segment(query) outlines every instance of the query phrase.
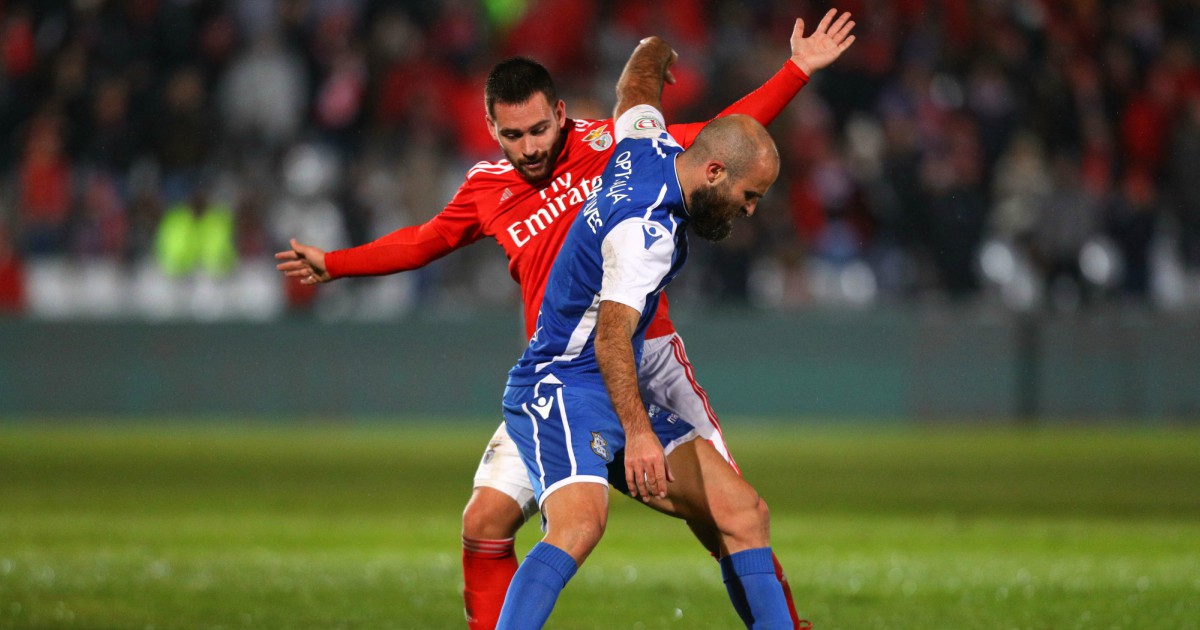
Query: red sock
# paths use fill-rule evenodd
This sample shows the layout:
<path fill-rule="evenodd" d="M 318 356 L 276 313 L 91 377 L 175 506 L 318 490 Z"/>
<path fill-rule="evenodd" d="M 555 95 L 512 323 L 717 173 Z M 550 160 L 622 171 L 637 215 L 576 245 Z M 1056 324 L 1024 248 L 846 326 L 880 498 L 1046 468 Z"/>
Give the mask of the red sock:
<path fill-rule="evenodd" d="M 518 567 L 515 555 L 513 538 L 497 540 L 480 540 L 463 537 L 463 565 L 464 587 L 463 595 L 469 630 L 495 630 L 508 587 Z"/>
<path fill-rule="evenodd" d="M 797 612 L 790 587 L 782 566 L 777 557 L 772 554 L 776 576 L 782 586 L 785 597 L 794 626 L 798 630 L 808 630 L 812 627 L 810 622 L 800 619 Z"/>

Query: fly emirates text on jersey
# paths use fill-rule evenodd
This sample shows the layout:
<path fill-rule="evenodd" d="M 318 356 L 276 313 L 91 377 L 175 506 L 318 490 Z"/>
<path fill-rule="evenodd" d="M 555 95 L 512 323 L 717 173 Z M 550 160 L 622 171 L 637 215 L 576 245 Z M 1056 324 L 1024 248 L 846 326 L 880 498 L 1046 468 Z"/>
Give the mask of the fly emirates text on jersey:
<path fill-rule="evenodd" d="M 545 230 L 560 216 L 570 210 L 577 210 L 589 196 L 593 196 L 602 181 L 600 175 L 590 179 L 584 179 L 572 186 L 572 174 L 568 172 L 555 179 L 553 183 L 540 191 L 540 196 L 547 202 L 527 218 L 513 223 L 506 228 L 518 248 L 522 247 L 541 232 Z"/>

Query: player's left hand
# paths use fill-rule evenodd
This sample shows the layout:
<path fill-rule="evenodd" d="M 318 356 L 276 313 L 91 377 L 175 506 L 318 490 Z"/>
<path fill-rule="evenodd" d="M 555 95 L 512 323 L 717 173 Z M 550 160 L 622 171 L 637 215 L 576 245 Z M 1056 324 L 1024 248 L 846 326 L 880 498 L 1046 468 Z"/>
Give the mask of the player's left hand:
<path fill-rule="evenodd" d="M 829 9 L 812 34 L 804 37 L 804 19 L 797 18 L 790 41 L 792 53 L 791 60 L 807 75 L 811 77 L 813 73 L 831 64 L 855 41 L 855 36 L 850 34 L 856 22 L 850 21 L 850 12 L 843 12 L 839 17 L 837 9 Z"/>
<path fill-rule="evenodd" d="M 303 284 L 309 285 L 327 282 L 333 280 L 325 266 L 325 256 L 326 252 L 318 248 L 300 243 L 292 238 L 289 243 L 291 248 L 275 254 L 275 258 L 283 262 L 277 264 L 277 269 L 283 272 L 285 276 L 296 278 Z"/>
<path fill-rule="evenodd" d="M 654 497 L 665 498 L 667 494 L 667 482 L 674 482 L 674 477 L 669 468 L 664 451 L 656 435 L 652 431 L 627 436 L 625 448 L 625 469 L 627 486 L 632 497 L 648 502 Z"/>

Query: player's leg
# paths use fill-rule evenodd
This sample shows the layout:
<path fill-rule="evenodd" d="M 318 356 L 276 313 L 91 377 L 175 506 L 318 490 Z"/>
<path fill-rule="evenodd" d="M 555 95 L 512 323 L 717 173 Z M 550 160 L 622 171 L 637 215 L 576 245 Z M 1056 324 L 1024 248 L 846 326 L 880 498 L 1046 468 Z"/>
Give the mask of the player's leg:
<path fill-rule="evenodd" d="M 726 443 L 717 417 L 708 400 L 707 394 L 697 381 L 682 340 L 677 333 L 646 340 L 639 370 L 639 377 L 643 398 L 647 404 L 656 404 L 675 411 L 696 427 L 699 435 L 709 441 L 735 471 L 737 467 Z M 773 556 L 772 561 L 776 576 L 782 586 L 793 623 L 796 628 L 806 628 L 812 625 L 799 617 L 785 572 L 777 557 Z M 689 526 L 700 542 L 718 559 L 723 555 L 711 545 L 718 537 L 715 532 L 707 531 L 708 524 L 689 522 Z"/>
<path fill-rule="evenodd" d="M 497 625 L 498 630 L 540 628 L 545 624 L 560 593 L 598 543 L 606 526 L 608 490 L 606 486 L 594 483 L 573 483 L 561 487 L 546 497 L 541 507 L 547 523 L 547 534 L 527 555 L 516 573 L 506 596 L 505 604 Z"/>
<path fill-rule="evenodd" d="M 623 445 L 623 433 L 605 393 L 599 390 L 566 387 L 551 376 L 532 387 L 510 387 L 505 391 L 504 406 L 509 434 L 518 447 L 541 505 L 546 535 L 526 556 L 513 578 L 496 628 L 541 628 L 550 615 L 559 594 L 599 541 L 606 525 L 608 489 L 606 463 L 613 458 L 609 445 L 615 450 Z"/>
<path fill-rule="evenodd" d="M 464 585 L 463 596 L 465 613 L 470 630 L 492 630 L 496 626 L 508 587 L 518 567 L 514 546 L 515 533 L 537 509 L 532 486 L 518 452 L 502 423 L 492 437 L 476 471 L 472 495 L 463 512 L 462 533 L 463 552 L 462 559 Z"/>
<path fill-rule="evenodd" d="M 734 471 L 708 440 L 696 439 L 675 447 L 667 457 L 676 481 L 668 486 L 669 508 L 695 528 L 715 532 L 721 549 L 720 563 L 724 580 L 735 608 L 749 628 L 794 628 L 781 585 L 775 574 L 770 538 L 769 512 L 766 504 L 750 484 Z"/>

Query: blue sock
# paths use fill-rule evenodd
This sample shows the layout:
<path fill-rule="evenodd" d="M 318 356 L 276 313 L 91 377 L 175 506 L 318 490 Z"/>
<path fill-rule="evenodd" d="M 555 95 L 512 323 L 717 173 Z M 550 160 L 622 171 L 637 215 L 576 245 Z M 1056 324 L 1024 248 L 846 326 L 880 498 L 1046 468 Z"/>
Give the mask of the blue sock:
<path fill-rule="evenodd" d="M 756 630 L 792 628 L 792 622 L 782 587 L 775 574 L 771 547 L 743 550 L 720 559 L 722 575 L 735 609 L 747 627 Z"/>
<path fill-rule="evenodd" d="M 743 586 L 734 569 L 731 557 L 727 555 L 719 559 L 722 577 L 731 601 L 736 612 L 746 626 L 751 627 L 753 619 Z"/>
<path fill-rule="evenodd" d="M 520 565 L 509 586 L 497 625 L 497 630 L 536 628 L 542 628 L 549 616 L 561 591 L 577 570 L 577 564 L 569 554 L 550 544 L 539 542 L 531 550 Z"/>

